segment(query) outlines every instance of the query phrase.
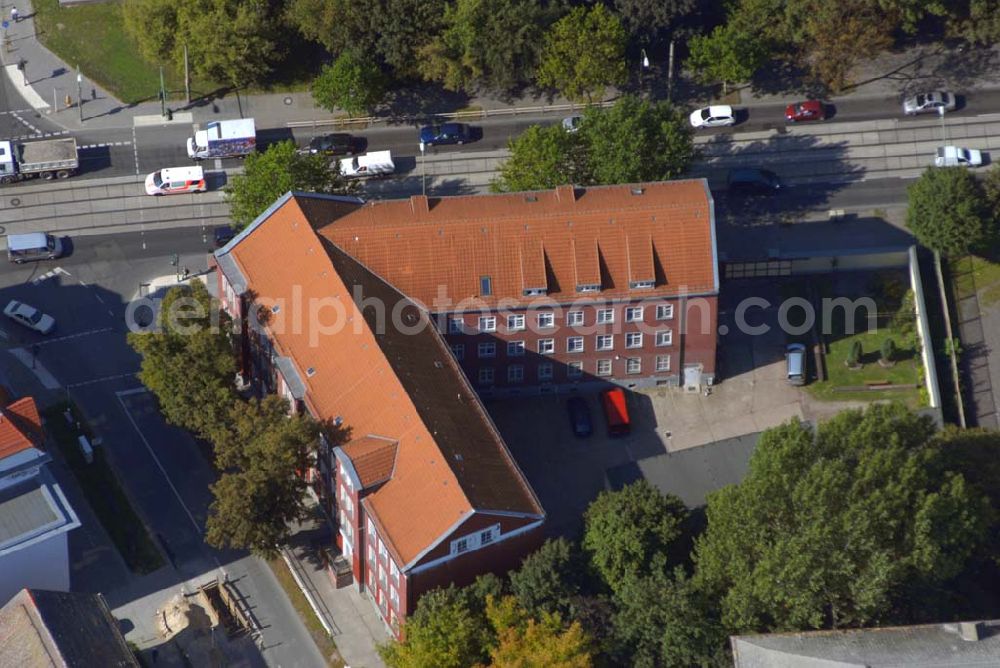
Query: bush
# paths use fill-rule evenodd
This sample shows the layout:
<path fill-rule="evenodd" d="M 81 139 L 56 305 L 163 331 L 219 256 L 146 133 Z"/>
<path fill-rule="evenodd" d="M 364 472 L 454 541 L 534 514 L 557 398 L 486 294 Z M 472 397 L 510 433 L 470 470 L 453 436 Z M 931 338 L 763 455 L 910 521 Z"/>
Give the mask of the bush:
<path fill-rule="evenodd" d="M 891 338 L 886 338 L 881 345 L 881 359 L 886 363 L 892 363 L 897 353 L 897 349 L 894 340 Z"/>
<path fill-rule="evenodd" d="M 846 361 L 846 364 L 851 367 L 856 367 L 860 365 L 863 352 L 862 344 L 860 340 L 855 340 L 852 345 L 849 355 Z"/>

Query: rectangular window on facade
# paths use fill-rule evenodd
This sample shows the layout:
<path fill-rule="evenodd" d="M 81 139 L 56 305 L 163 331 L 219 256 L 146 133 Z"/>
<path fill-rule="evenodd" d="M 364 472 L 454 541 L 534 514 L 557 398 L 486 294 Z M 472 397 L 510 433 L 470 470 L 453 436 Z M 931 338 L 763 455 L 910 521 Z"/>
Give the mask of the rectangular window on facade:
<path fill-rule="evenodd" d="M 668 320 L 673 318 L 674 308 L 674 304 L 662 304 L 656 306 L 656 320 Z"/>
<path fill-rule="evenodd" d="M 605 350 L 609 350 L 613 349 L 614 345 L 613 340 L 613 335 L 598 335 L 596 338 L 596 349 L 601 351 Z"/>
<path fill-rule="evenodd" d="M 671 359 L 671 355 L 660 355 L 656 357 L 656 372 L 666 372 L 670 371 Z"/>
<path fill-rule="evenodd" d="M 464 358 L 464 352 L 465 348 L 464 344 L 456 344 L 451 346 L 452 352 L 457 361 L 462 361 Z"/>
<path fill-rule="evenodd" d="M 479 368 L 478 375 L 478 380 L 479 384 L 487 385 L 494 383 L 494 369 L 490 367 Z"/>
<path fill-rule="evenodd" d="M 524 367 L 521 365 L 509 365 L 507 371 L 507 378 L 510 383 L 522 382 L 524 378 Z"/>
<path fill-rule="evenodd" d="M 538 350 L 539 354 L 552 354 L 555 348 L 555 344 L 554 339 L 540 339 L 538 342 Z"/>
<path fill-rule="evenodd" d="M 495 537 L 494 534 L 494 528 L 489 529 L 485 530 L 480 533 L 480 544 L 485 545 L 489 544 L 493 542 Z"/>
<path fill-rule="evenodd" d="M 584 315 L 583 311 L 571 311 L 567 313 L 567 326 L 582 326 L 584 322 Z"/>
<path fill-rule="evenodd" d="M 582 376 L 583 372 L 583 361 L 576 361 L 568 363 L 567 368 L 567 378 L 578 378 Z"/>
<path fill-rule="evenodd" d="M 456 317 L 450 317 L 448 320 L 448 334 L 461 334 L 463 331 L 463 319 Z"/>
<path fill-rule="evenodd" d="M 507 355 L 510 357 L 519 357 L 525 355 L 525 343 L 522 339 L 518 341 L 509 341 L 507 344 Z"/>
<path fill-rule="evenodd" d="M 394 585 L 398 586 L 400 576 L 400 572 L 395 563 L 395 562 L 390 560 L 390 574 L 392 582 Z"/>
<path fill-rule="evenodd" d="M 643 340 L 643 334 L 640 332 L 632 332 L 626 334 L 626 348 L 641 348 Z"/>
<path fill-rule="evenodd" d="M 522 313 L 521 315 L 507 315 L 507 327 L 508 331 L 519 331 L 525 329 L 525 317 Z"/>
<path fill-rule="evenodd" d="M 656 333 L 656 346 L 668 346 L 672 345 L 672 330 L 661 330 Z"/>
<path fill-rule="evenodd" d="M 538 365 L 538 380 L 543 381 L 551 380 L 553 377 L 553 364 L 548 363 Z"/>
<path fill-rule="evenodd" d="M 554 326 L 554 314 L 550 312 L 545 312 L 543 313 L 538 313 L 537 316 L 538 328 L 543 329 L 550 328 Z"/>
<path fill-rule="evenodd" d="M 378 565 L 378 578 L 379 582 L 384 589 L 387 583 L 386 576 L 386 572 L 382 565 Z"/>
<path fill-rule="evenodd" d="M 492 296 L 492 282 L 490 276 L 480 276 L 480 296 Z"/>
<path fill-rule="evenodd" d="M 469 542 L 467 538 L 461 538 L 455 541 L 455 554 L 461 554 L 469 550 Z"/>
<path fill-rule="evenodd" d="M 395 587 L 390 586 L 389 591 L 389 597 L 392 607 L 398 609 L 399 603 L 398 593 Z"/>
<path fill-rule="evenodd" d="M 386 546 L 382 540 L 378 538 L 378 548 L 379 556 L 383 559 L 387 559 L 387 550 Z"/>
<path fill-rule="evenodd" d="M 569 337 L 567 340 L 567 353 L 580 353 L 584 352 L 584 337 Z"/>
<path fill-rule="evenodd" d="M 373 541 L 377 539 L 377 536 L 374 524 L 370 517 L 367 521 L 367 529 L 370 541 Z"/>
<path fill-rule="evenodd" d="M 612 371 L 612 360 L 608 359 L 602 359 L 597 361 L 597 376 L 607 376 L 611 375 Z"/>
<path fill-rule="evenodd" d="M 631 374 L 637 374 L 641 372 L 641 358 L 628 358 L 626 365 L 626 373 Z"/>
<path fill-rule="evenodd" d="M 614 313 L 613 309 L 599 309 L 597 312 L 597 324 L 608 324 L 614 322 Z"/>
<path fill-rule="evenodd" d="M 367 547 L 368 562 L 375 562 L 375 552 L 374 548 L 370 542 Z"/>
<path fill-rule="evenodd" d="M 493 342 L 478 343 L 478 358 L 492 358 L 496 356 L 496 343 Z"/>
<path fill-rule="evenodd" d="M 479 332 L 496 332 L 496 317 L 492 316 L 483 316 L 479 318 Z"/>
<path fill-rule="evenodd" d="M 643 320 L 643 307 L 639 306 L 633 307 L 627 307 L 625 311 L 625 316 L 626 322 L 639 322 Z"/>

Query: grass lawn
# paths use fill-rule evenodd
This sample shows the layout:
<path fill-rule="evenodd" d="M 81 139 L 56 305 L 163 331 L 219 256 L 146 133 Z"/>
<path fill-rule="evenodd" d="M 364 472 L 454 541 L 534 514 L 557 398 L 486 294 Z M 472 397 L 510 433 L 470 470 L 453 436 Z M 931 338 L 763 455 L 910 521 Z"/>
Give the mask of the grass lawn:
<path fill-rule="evenodd" d="M 970 256 L 963 259 L 956 269 L 963 272 L 956 279 L 956 286 L 964 295 L 972 291 L 973 285 L 980 293 L 980 305 L 984 308 L 1000 302 L 1000 263 L 979 256 Z M 966 273 L 971 264 L 971 274 Z"/>
<path fill-rule="evenodd" d="M 77 438 L 82 433 L 92 438 L 92 432 L 76 410 L 67 403 L 59 403 L 42 411 L 47 432 L 54 440 L 81 487 L 91 507 L 116 546 L 130 570 L 141 575 L 157 570 L 164 563 L 145 526 L 136 514 L 110 466 L 103 456 L 102 446 L 95 447 L 93 462 L 87 465 L 79 448 Z M 82 426 L 80 432 L 66 421 L 63 414 L 68 408 L 72 409 L 77 422 Z"/>
<path fill-rule="evenodd" d="M 107 2 L 79 5 L 67 8 L 60 7 L 58 0 L 33 0 L 36 29 L 41 42 L 71 67 L 79 66 L 87 78 L 91 79 L 123 101 L 129 103 L 158 98 L 160 83 L 158 66 L 146 62 L 139 57 L 136 44 L 125 33 L 120 2 Z M 169 97 L 184 97 L 183 70 L 164 62 L 164 75 Z M 206 92 L 217 89 L 217 85 L 192 77 L 192 96 L 197 91 Z M 76 91 L 68 91 L 75 97 Z"/>
<path fill-rule="evenodd" d="M 346 665 L 341 658 L 334 642 L 326 632 L 301 590 L 296 583 L 282 557 L 279 556 L 269 561 L 269 566 L 305 625 L 317 646 L 331 668 L 342 668 Z"/>
<path fill-rule="evenodd" d="M 827 362 L 827 381 L 815 382 L 807 387 L 815 398 L 826 400 L 855 400 L 870 401 L 896 399 L 911 407 L 919 407 L 922 402 L 920 388 L 901 390 L 871 390 L 852 392 L 835 391 L 836 387 L 862 386 L 870 382 L 891 382 L 894 386 L 921 383 L 920 374 L 921 359 L 915 348 L 897 332 L 889 328 L 869 332 L 861 332 L 851 336 L 845 336 L 831 342 Z M 885 368 L 878 363 L 882 342 L 888 337 L 892 337 L 897 347 L 897 361 L 893 367 Z M 845 364 L 854 342 L 859 340 L 863 344 L 862 369 L 850 369 Z"/>

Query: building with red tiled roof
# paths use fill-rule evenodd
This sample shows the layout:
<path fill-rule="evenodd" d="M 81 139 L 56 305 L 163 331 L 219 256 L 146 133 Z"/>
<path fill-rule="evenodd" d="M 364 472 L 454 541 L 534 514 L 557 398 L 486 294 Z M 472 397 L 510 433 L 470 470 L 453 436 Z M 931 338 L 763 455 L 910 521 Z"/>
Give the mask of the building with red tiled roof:
<path fill-rule="evenodd" d="M 284 196 L 216 255 L 223 305 L 243 323 L 241 369 L 246 379 L 334 426 L 338 442 L 322 444 L 316 482 L 337 522 L 339 548 L 350 559 L 358 586 L 369 593 L 386 622 L 395 630 L 423 592 L 440 585 L 468 583 L 480 573 L 510 569 L 540 541 L 544 512 L 481 403 L 480 396 L 600 388 L 615 383 L 628 387 L 683 384 L 695 388 L 714 381 L 718 282 L 712 200 L 704 180 L 581 189 L 568 186 L 545 192 L 367 202 L 352 198 L 299 194 Z"/>

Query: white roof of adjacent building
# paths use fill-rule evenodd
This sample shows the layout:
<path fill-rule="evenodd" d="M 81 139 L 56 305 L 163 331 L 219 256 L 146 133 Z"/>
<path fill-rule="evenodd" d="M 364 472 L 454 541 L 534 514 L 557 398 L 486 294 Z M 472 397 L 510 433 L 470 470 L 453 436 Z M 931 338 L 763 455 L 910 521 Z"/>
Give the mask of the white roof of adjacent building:
<path fill-rule="evenodd" d="M 10 486 L 0 491 L 0 558 L 9 553 L 47 539 L 54 535 L 67 532 L 80 526 L 80 521 L 59 486 L 46 469 L 42 468 L 38 474 L 21 483 Z"/>

